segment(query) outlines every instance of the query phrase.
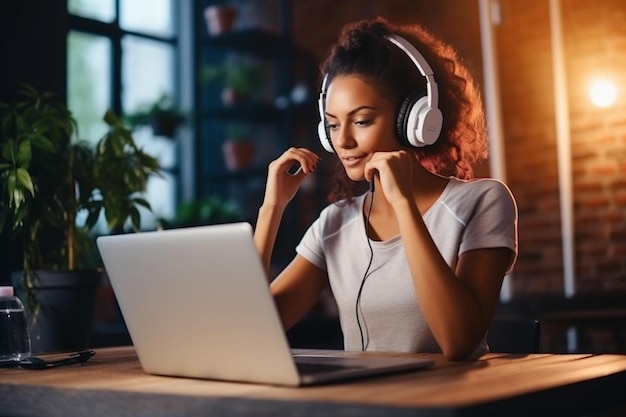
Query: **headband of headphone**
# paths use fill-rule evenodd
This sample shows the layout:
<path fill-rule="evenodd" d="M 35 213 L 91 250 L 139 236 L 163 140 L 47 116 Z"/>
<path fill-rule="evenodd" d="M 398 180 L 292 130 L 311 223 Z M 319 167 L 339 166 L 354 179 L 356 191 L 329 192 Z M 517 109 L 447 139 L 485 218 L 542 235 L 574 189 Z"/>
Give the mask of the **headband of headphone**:
<path fill-rule="evenodd" d="M 396 122 L 396 127 L 398 138 L 403 144 L 417 148 L 433 144 L 438 138 L 442 129 L 443 119 L 442 113 L 438 106 L 438 89 L 432 69 L 421 53 L 407 40 L 397 35 L 391 35 L 386 38 L 405 53 L 426 79 L 426 97 L 421 94 L 413 94 L 404 98 L 399 109 Z M 318 125 L 318 135 L 324 149 L 329 152 L 334 153 L 334 149 L 331 140 L 325 117 L 325 103 L 327 90 L 328 74 L 323 77 L 318 103 L 318 108 L 320 116 L 320 121 Z"/>

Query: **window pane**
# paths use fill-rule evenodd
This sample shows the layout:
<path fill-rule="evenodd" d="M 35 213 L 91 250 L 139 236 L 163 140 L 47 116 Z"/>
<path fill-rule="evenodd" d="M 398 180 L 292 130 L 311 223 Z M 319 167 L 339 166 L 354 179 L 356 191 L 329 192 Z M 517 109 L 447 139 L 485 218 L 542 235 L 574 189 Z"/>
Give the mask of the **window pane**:
<path fill-rule="evenodd" d="M 120 5 L 120 26 L 122 29 L 139 32 L 147 32 L 155 35 L 166 36 L 171 36 L 174 32 L 174 24 L 172 0 L 121 0 Z"/>
<path fill-rule="evenodd" d="M 111 76 L 110 72 L 111 64 L 111 44 L 108 38 L 77 32 L 70 32 L 68 36 L 68 105 L 78 123 L 79 133 L 79 138 L 94 143 L 98 141 L 106 131 L 106 125 L 102 119 L 111 102 Z"/>
<path fill-rule="evenodd" d="M 68 0 L 68 9 L 69 13 L 106 22 L 112 22 L 115 17 L 115 11 L 114 0 Z"/>
<path fill-rule="evenodd" d="M 144 208 L 140 208 L 141 218 L 141 230 L 154 230 L 157 226 L 157 222 L 161 219 L 171 220 L 175 217 L 176 185 L 177 183 L 176 178 L 167 172 L 163 172 L 161 177 L 153 177 L 149 180 L 146 193 L 146 197 L 151 204 L 152 212 Z"/>
<path fill-rule="evenodd" d="M 149 179 L 147 189 L 144 196 L 151 205 L 152 213 L 144 209 L 140 210 L 142 214 L 141 228 L 144 230 L 151 230 L 156 228 L 156 223 L 157 219 L 172 219 L 175 215 L 175 208 L 178 183 L 177 178 L 171 174 L 169 170 L 175 169 L 178 163 L 176 152 L 176 141 L 170 138 L 158 137 L 153 135 L 151 127 L 139 127 L 133 131 L 133 137 L 139 147 L 149 154 L 157 159 L 162 169 L 161 176 L 154 176 Z"/>
<path fill-rule="evenodd" d="M 172 98 L 175 90 L 174 81 L 174 49 L 171 45 L 160 42 L 144 39 L 132 36 L 124 36 L 122 43 L 123 60 L 122 65 L 122 77 L 123 91 L 122 98 L 123 106 L 126 112 L 131 112 L 156 101 L 163 95 L 167 95 Z"/>
<path fill-rule="evenodd" d="M 165 95 L 172 99 L 175 99 L 174 56 L 174 47 L 166 43 L 144 39 L 133 36 L 125 36 L 122 40 L 122 102 L 125 113 L 129 113 L 149 107 L 161 97 Z M 171 218 L 175 210 L 177 182 L 174 176 L 165 174 L 165 178 L 152 178 L 145 196 L 152 206 L 154 215 L 145 214 L 142 218 L 142 228 L 154 228 L 154 218 Z M 178 164 L 175 139 L 155 136 L 150 127 L 140 127 L 135 130 L 133 135 L 138 144 L 148 153 L 156 158 L 163 169 L 171 170 L 176 168 Z"/>

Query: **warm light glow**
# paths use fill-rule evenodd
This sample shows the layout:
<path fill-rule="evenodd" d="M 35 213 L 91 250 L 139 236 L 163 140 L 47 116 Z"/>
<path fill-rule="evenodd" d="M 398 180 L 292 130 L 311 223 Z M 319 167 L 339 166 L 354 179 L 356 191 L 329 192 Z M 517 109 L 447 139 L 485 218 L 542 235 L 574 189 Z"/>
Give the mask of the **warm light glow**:
<path fill-rule="evenodd" d="M 598 79 L 592 82 L 590 86 L 589 92 L 590 98 L 593 104 L 598 107 L 604 108 L 613 105 L 616 100 L 617 96 L 617 90 L 615 86 L 612 82 L 605 80 Z"/>

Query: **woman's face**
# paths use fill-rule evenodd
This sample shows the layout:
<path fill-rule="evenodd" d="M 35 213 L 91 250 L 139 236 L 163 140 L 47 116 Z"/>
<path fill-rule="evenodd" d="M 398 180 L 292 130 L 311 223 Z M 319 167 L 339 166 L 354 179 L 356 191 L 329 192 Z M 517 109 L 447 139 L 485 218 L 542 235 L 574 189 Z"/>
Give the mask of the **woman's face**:
<path fill-rule="evenodd" d="M 394 151 L 400 148 L 395 132 L 396 115 L 392 103 L 387 99 L 379 95 L 375 89 L 360 77 L 348 75 L 349 76 L 335 76 L 328 87 L 326 106 L 326 116 L 330 130 L 330 137 L 335 151 L 343 165 L 349 178 L 354 181 L 360 181 L 364 179 L 364 167 L 375 152 L 384 151 Z"/>

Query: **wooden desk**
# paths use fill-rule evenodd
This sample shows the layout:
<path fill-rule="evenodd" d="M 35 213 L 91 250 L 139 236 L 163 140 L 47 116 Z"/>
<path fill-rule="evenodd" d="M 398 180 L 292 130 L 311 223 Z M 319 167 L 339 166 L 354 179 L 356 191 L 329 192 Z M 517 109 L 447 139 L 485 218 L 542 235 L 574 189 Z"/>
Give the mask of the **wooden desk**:
<path fill-rule="evenodd" d="M 626 412 L 626 355 L 545 354 L 521 355 L 489 354 L 475 362 L 447 362 L 439 355 L 423 355 L 436 359 L 436 365 L 432 369 L 372 379 L 305 388 L 287 388 L 240 383 L 233 383 L 153 376 L 143 373 L 132 347 L 102 349 L 84 366 L 75 366 L 38 371 L 15 369 L 0 369 L 0 415 L 5 416 L 311 416 L 491 416 L 517 416 L 538 415 L 563 416 L 592 414 L 607 408 L 619 408 Z"/>

